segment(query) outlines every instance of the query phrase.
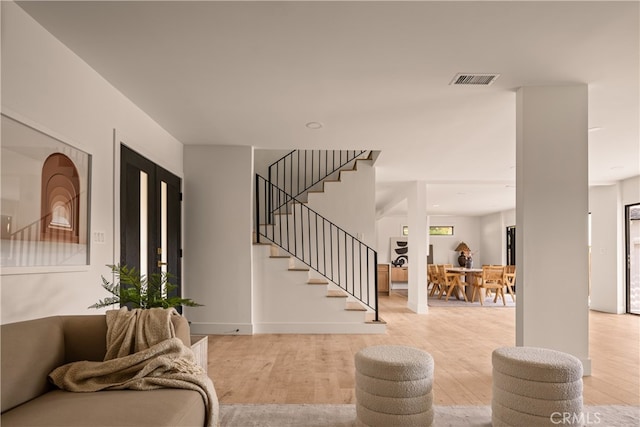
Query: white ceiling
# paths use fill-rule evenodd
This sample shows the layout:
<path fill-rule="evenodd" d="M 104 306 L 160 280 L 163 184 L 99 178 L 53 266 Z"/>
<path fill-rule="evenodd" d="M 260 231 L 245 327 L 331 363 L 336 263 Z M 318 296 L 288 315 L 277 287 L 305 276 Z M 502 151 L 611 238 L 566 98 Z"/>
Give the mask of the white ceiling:
<path fill-rule="evenodd" d="M 589 128 L 600 128 L 589 133 L 590 183 L 600 185 L 640 174 L 639 100 L 640 96 L 640 3 L 636 1 L 439 2 L 268 2 L 162 1 L 122 2 L 70 1 L 18 2 L 27 12 L 184 144 L 251 145 L 260 148 L 338 148 L 383 150 L 377 162 L 377 206 L 379 213 L 400 214 L 406 207 L 401 192 L 408 181 L 424 181 L 427 185 L 428 214 L 479 215 L 511 208 L 515 206 L 515 90 L 524 85 L 589 84 Z M 450 86 L 450 81 L 458 72 L 501 73 L 497 81 L 489 87 Z M 309 130 L 304 124 L 314 121 L 324 124 L 320 130 Z"/>

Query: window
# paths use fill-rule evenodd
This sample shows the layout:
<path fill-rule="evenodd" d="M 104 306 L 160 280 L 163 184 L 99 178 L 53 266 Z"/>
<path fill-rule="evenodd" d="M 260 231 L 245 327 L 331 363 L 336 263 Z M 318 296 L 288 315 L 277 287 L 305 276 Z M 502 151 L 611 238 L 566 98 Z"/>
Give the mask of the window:
<path fill-rule="evenodd" d="M 452 226 L 430 226 L 429 229 L 429 234 L 435 236 L 452 236 L 454 233 L 454 227 Z"/>
<path fill-rule="evenodd" d="M 450 236 L 454 235 L 454 226 L 429 226 L 429 234 L 431 235 L 446 236 Z M 403 224 L 402 229 L 402 236 L 408 236 L 409 232 L 408 231 L 408 226 Z"/>

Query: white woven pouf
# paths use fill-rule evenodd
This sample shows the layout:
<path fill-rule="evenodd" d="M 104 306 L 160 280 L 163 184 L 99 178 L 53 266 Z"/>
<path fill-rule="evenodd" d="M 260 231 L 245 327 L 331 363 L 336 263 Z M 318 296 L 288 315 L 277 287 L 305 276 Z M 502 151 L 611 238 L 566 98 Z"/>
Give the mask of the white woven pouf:
<path fill-rule="evenodd" d="M 428 353 L 419 349 L 405 346 L 373 346 L 360 350 L 355 356 L 356 378 L 356 402 L 357 424 L 361 426 L 379 427 L 396 426 L 414 426 L 427 427 L 433 424 L 433 382 L 434 364 L 432 356 Z"/>
<path fill-rule="evenodd" d="M 569 354 L 555 350 L 533 347 L 503 347 L 493 351 L 492 357 L 493 371 L 492 421 L 494 426 L 556 426 L 560 420 L 565 425 L 569 425 L 573 422 L 580 423 L 583 407 L 582 364 L 578 358 Z"/>

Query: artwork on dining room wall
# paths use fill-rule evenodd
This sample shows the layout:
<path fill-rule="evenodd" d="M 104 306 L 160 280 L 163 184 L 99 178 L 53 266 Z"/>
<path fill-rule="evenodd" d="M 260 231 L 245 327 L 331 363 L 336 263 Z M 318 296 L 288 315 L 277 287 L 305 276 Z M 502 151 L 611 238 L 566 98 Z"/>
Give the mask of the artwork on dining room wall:
<path fill-rule="evenodd" d="M 408 237 L 392 237 L 390 243 L 391 247 L 390 250 L 390 261 L 393 266 L 402 266 L 407 264 L 409 259 L 408 256 Z"/>
<path fill-rule="evenodd" d="M 1 157 L 1 209 L 2 225 L 0 266 L 7 267 L 77 266 L 89 264 L 89 208 L 91 155 L 18 120 L 2 114 L 1 121 L 2 130 Z"/>

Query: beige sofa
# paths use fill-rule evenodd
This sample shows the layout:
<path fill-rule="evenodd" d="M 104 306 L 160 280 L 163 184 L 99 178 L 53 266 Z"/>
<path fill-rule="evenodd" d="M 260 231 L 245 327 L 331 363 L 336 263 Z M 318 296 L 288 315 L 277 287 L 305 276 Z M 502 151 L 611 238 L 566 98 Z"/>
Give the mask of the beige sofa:
<path fill-rule="evenodd" d="M 205 405 L 201 396 L 197 391 L 182 389 L 162 389 L 146 391 L 114 390 L 89 393 L 76 393 L 59 390 L 48 382 L 48 375 L 53 369 L 66 363 L 83 360 L 103 361 L 106 351 L 106 322 L 104 314 L 81 316 L 57 316 L 9 324 L 1 325 L 1 412 L 0 423 L 3 427 L 20 426 L 61 426 L 68 427 L 83 426 L 154 426 L 205 426 Z M 189 324 L 183 316 L 172 316 L 176 334 L 186 345 L 190 346 Z"/>

